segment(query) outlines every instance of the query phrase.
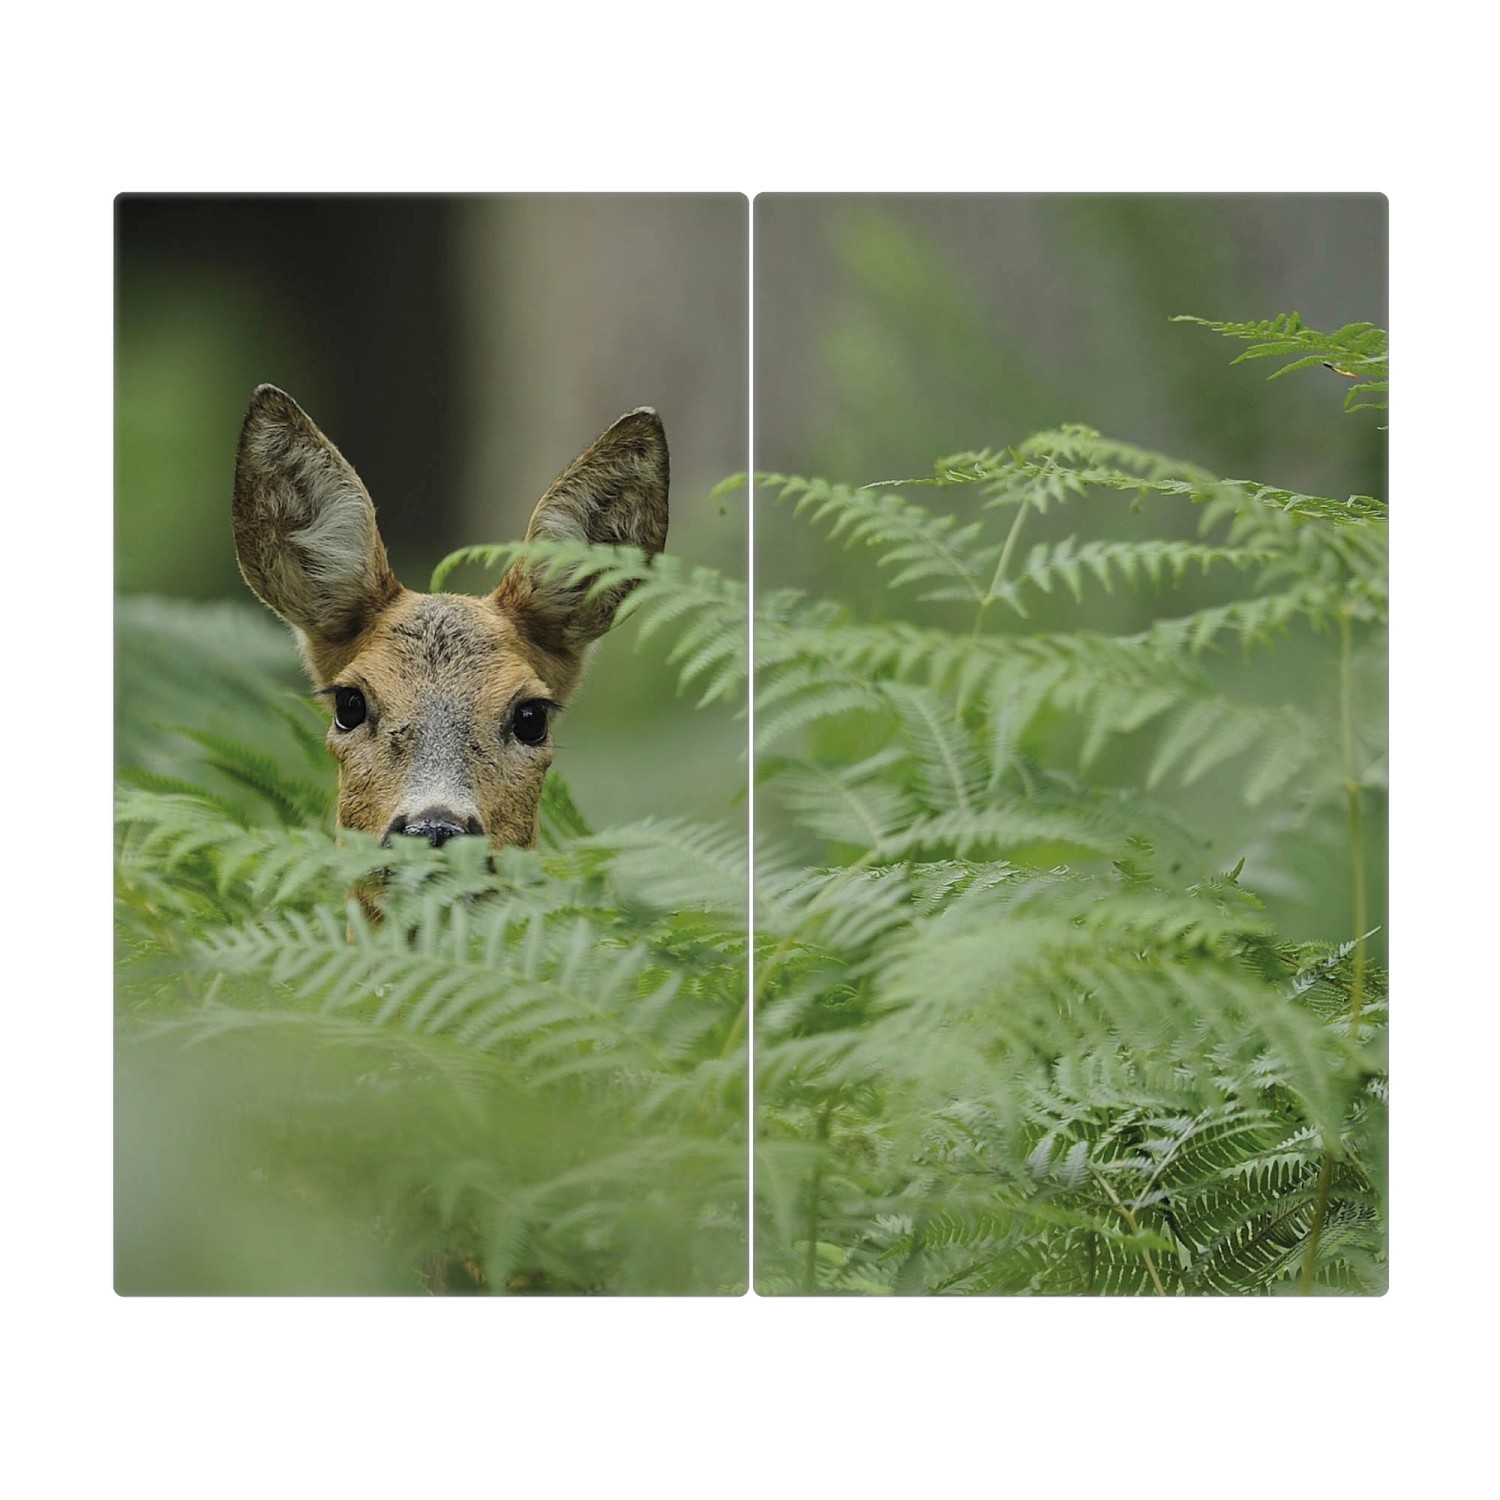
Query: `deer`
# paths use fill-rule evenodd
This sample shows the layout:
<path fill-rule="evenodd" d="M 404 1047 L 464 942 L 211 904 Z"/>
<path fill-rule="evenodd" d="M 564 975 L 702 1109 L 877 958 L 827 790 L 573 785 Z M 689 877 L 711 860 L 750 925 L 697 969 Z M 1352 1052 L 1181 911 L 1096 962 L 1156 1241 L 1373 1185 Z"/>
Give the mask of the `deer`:
<path fill-rule="evenodd" d="M 232 510 L 238 568 L 252 592 L 291 628 L 313 688 L 332 708 L 327 743 L 338 764 L 337 820 L 339 827 L 374 834 L 387 846 L 394 837 L 422 838 L 438 849 L 455 836 L 485 837 L 492 846 L 536 846 L 544 778 L 553 757 L 552 725 L 581 683 L 592 646 L 611 628 L 629 582 L 589 595 L 587 582 L 528 564 L 524 551 L 487 596 L 423 593 L 402 586 L 390 567 L 370 495 L 351 464 L 290 396 L 273 385 L 260 385 L 251 396 L 238 441 Z M 662 420 L 650 406 L 622 415 L 568 465 L 537 502 L 523 539 L 629 545 L 654 558 L 664 548 L 668 521 L 669 456 Z"/>

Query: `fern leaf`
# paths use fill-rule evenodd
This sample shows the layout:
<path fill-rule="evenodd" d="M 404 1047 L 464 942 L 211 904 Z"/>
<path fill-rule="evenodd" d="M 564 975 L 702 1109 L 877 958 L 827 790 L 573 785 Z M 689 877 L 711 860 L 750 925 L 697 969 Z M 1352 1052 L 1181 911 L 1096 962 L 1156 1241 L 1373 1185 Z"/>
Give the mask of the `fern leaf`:
<path fill-rule="evenodd" d="M 1271 378 L 1314 366 L 1329 366 L 1337 374 L 1372 384 L 1372 388 L 1384 391 L 1388 368 L 1388 342 L 1386 332 L 1368 323 L 1352 323 L 1326 335 L 1306 327 L 1294 312 L 1257 324 L 1221 322 L 1185 315 L 1174 317 L 1172 321 L 1193 323 L 1232 338 L 1251 341 L 1251 347 L 1236 357 L 1234 363 L 1255 359 L 1292 356 L 1287 363 L 1272 373 Z M 1384 400 L 1365 404 L 1383 408 Z M 1346 401 L 1347 410 L 1362 409 Z"/>

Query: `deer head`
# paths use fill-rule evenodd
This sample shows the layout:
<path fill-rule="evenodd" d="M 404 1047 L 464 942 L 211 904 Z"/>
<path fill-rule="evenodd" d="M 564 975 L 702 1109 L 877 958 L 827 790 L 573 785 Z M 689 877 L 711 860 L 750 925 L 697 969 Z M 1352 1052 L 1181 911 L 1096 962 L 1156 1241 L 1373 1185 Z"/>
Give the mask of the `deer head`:
<path fill-rule="evenodd" d="M 401 586 L 390 568 L 370 497 L 353 468 L 288 394 L 262 384 L 251 399 L 239 440 L 233 500 L 234 537 L 240 569 L 254 594 L 292 627 L 313 685 L 331 704 L 328 744 L 339 764 L 338 822 L 382 837 L 421 836 L 438 846 L 455 835 L 484 835 L 495 845 L 535 843 L 543 778 L 552 758 L 551 719 L 569 702 L 581 679 L 588 649 L 610 626 L 629 585 L 588 600 L 584 589 L 517 563 L 487 597 L 419 593 Z M 633 545 L 654 556 L 664 545 L 668 518 L 668 451 L 660 418 L 644 406 L 621 417 L 569 465 L 536 504 L 525 538 Z"/>

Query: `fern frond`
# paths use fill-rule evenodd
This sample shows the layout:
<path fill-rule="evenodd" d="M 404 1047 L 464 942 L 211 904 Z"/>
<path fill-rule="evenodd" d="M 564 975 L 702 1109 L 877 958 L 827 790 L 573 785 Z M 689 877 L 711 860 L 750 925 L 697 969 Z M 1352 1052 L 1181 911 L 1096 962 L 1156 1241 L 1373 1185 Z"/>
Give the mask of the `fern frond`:
<path fill-rule="evenodd" d="M 1356 396 L 1384 392 L 1388 383 L 1388 338 L 1386 332 L 1368 323 L 1352 323 L 1326 335 L 1306 327 L 1295 312 L 1258 323 L 1221 322 L 1180 314 L 1171 321 L 1192 323 L 1231 338 L 1251 341 L 1251 347 L 1236 357 L 1233 363 L 1262 358 L 1286 358 L 1289 362 L 1272 372 L 1271 379 L 1308 367 L 1324 366 L 1345 377 L 1359 382 L 1346 397 L 1346 410 L 1385 407 L 1386 401 L 1356 402 Z"/>
<path fill-rule="evenodd" d="M 640 624 L 639 639 L 643 641 L 669 629 L 675 640 L 666 660 L 677 667 L 680 693 L 691 687 L 699 691 L 698 708 L 717 703 L 741 704 L 749 674 L 748 596 L 744 584 L 706 567 L 682 568 L 658 558 L 657 571 L 632 600 Z"/>
<path fill-rule="evenodd" d="M 210 751 L 208 764 L 222 775 L 252 791 L 269 804 L 284 825 L 295 826 L 324 819 L 331 809 L 331 787 L 288 777 L 270 756 L 252 750 L 228 738 L 190 727 L 178 726 L 176 733 Z"/>
<path fill-rule="evenodd" d="M 748 908 L 748 852 L 739 830 L 714 828 L 674 820 L 621 826 L 580 840 L 579 849 L 608 852 L 610 875 L 629 898 L 661 909 L 707 911 L 740 918 Z"/>
<path fill-rule="evenodd" d="M 876 566 L 894 568 L 889 586 L 923 585 L 926 599 L 955 598 L 977 602 L 984 597 L 984 580 L 994 562 L 988 550 L 976 546 L 982 529 L 976 521 L 961 526 L 954 517 L 937 516 L 895 494 L 881 494 L 819 480 L 762 473 L 756 484 L 794 502 L 794 514 L 807 516 L 812 523 L 826 525 L 830 539 L 881 550 Z"/>
<path fill-rule="evenodd" d="M 1089 575 L 1107 592 L 1113 592 L 1118 582 L 1132 589 L 1141 577 L 1160 588 L 1165 578 L 1179 585 L 1192 568 L 1205 575 L 1212 567 L 1227 566 L 1239 571 L 1268 565 L 1284 555 L 1273 547 L 1226 546 L 1158 539 L 1135 542 L 1078 541 L 1074 536 L 1057 543 L 1035 545 L 1011 582 L 996 594 L 1024 617 L 1026 611 L 1019 597 L 1019 584 L 1028 584 L 1048 594 L 1061 582 L 1076 601 L 1082 603 L 1085 575 Z"/>

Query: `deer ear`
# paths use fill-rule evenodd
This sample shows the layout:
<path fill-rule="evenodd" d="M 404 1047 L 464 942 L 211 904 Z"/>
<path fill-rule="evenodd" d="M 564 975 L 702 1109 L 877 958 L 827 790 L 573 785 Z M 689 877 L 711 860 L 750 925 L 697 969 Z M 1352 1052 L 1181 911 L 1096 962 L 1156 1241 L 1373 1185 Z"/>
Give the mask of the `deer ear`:
<path fill-rule="evenodd" d="M 621 417 L 563 471 L 536 506 L 524 540 L 556 540 L 634 546 L 652 557 L 663 549 L 668 527 L 669 456 L 662 421 L 653 408 L 641 407 Z M 566 647 L 580 647 L 606 633 L 631 586 L 627 584 L 586 600 L 587 587 L 531 570 L 521 561 L 504 576 L 492 597 L 501 608 L 518 615 L 544 643 Z"/>
<path fill-rule="evenodd" d="M 262 385 L 254 391 L 240 435 L 234 484 L 233 523 L 237 556 L 244 578 L 259 598 L 301 634 L 310 665 L 349 643 L 400 590 L 378 532 L 373 503 L 354 470 L 291 397 L 271 385 Z"/>

